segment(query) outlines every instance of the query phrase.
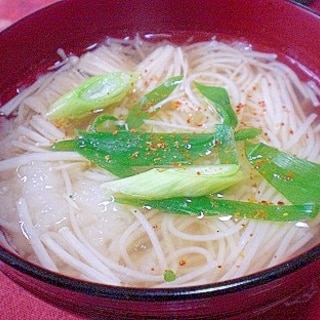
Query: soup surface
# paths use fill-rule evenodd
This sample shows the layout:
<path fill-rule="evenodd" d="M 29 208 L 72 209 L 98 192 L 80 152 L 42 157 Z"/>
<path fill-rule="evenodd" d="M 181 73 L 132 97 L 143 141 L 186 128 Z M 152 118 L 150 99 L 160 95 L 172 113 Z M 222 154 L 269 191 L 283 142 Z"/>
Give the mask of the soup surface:
<path fill-rule="evenodd" d="M 94 282 L 127 286 L 158 287 L 197 285 L 233 279 L 268 268 L 287 260 L 316 244 L 319 227 L 318 183 L 320 176 L 320 127 L 314 107 L 319 106 L 320 90 L 314 81 L 301 81 L 295 72 L 279 60 L 276 54 L 256 51 L 247 42 L 223 42 L 213 38 L 207 41 L 189 42 L 178 45 L 165 41 L 154 43 L 138 37 L 131 39 L 109 39 L 78 57 L 59 51 L 60 61 L 34 83 L 1 108 L 0 215 L 1 240 L 6 246 L 28 260 L 53 271 Z"/>

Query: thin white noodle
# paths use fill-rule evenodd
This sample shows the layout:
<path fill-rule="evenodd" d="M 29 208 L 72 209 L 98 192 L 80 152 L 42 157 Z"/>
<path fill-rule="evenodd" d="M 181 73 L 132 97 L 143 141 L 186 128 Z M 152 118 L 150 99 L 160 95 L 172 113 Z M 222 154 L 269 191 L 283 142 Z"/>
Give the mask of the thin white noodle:
<path fill-rule="evenodd" d="M 21 141 L 14 140 L 13 142 L 12 140 L 12 146 L 16 147 L 24 151 L 25 152 L 35 152 L 33 153 L 40 152 L 46 152 L 47 150 L 45 148 L 37 146 L 33 144 L 27 143 L 25 143 Z"/>
<path fill-rule="evenodd" d="M 183 248 L 174 252 L 175 253 L 169 256 L 168 257 L 168 262 L 170 262 L 170 260 L 178 259 L 179 256 L 190 255 L 198 254 L 204 256 L 207 261 L 205 265 L 201 268 L 192 271 L 186 274 L 181 276 L 173 282 L 172 281 L 172 285 L 176 286 L 185 283 L 187 283 L 195 278 L 196 278 L 206 273 L 214 271 L 213 270 L 217 264 L 212 258 L 210 254 L 206 249 L 199 247 L 194 247 L 190 246 L 190 247 Z M 161 287 L 164 285 L 160 285 L 157 287 Z"/>
<path fill-rule="evenodd" d="M 40 116 L 33 116 L 30 122 L 30 125 L 45 137 L 51 141 L 62 139 L 65 137 L 64 133 L 61 131 L 51 123 Z"/>
<path fill-rule="evenodd" d="M 116 284 L 120 284 L 120 279 L 117 278 L 105 265 L 101 263 L 99 259 L 86 247 L 70 232 L 69 228 L 65 227 L 64 227 L 59 230 L 59 232 L 63 237 L 77 252 L 90 266 L 109 277 L 110 277 L 110 283 Z"/>
<path fill-rule="evenodd" d="M 119 243 L 119 251 L 119 252 L 127 267 L 134 269 L 134 263 L 130 257 L 130 256 L 127 251 L 127 244 L 129 236 L 139 227 L 140 223 L 137 221 L 136 221 L 130 225 L 123 233 L 119 240 L 115 242 L 115 246 L 117 246 L 117 248 Z"/>
<path fill-rule="evenodd" d="M 33 161 L 46 161 L 50 162 L 61 161 L 85 161 L 84 158 L 75 152 L 39 152 L 37 153 L 28 153 L 17 156 L 13 158 L 7 159 L 0 161 L 0 172 L 16 168 L 20 166 L 25 165 Z"/>
<path fill-rule="evenodd" d="M 42 266 L 50 270 L 57 272 L 58 268 L 42 244 L 38 236 L 32 223 L 30 215 L 27 204 L 25 199 L 21 198 L 16 204 L 18 214 L 20 222 L 19 222 L 22 230 L 25 235 L 29 241 L 31 245 L 34 252 Z"/>
<path fill-rule="evenodd" d="M 311 125 L 317 117 L 317 115 L 313 113 L 314 114 L 310 114 L 305 121 L 294 134 L 289 141 L 286 142 L 286 148 L 288 148 L 288 149 L 298 142 L 298 141 L 301 137 L 301 136 L 305 134 Z"/>
<path fill-rule="evenodd" d="M 49 234 L 42 234 L 41 237 L 42 242 L 53 252 L 60 258 L 65 261 L 74 268 L 82 273 L 89 279 L 92 281 L 97 281 L 103 283 L 112 283 L 113 280 L 108 277 L 100 272 L 91 267 L 75 258 L 64 249 L 57 243 L 55 242 Z"/>
<path fill-rule="evenodd" d="M 16 233 L 20 230 L 19 229 L 16 224 L 15 224 L 11 222 L 9 222 L 4 219 L 0 218 L 0 227 L 2 227 L 6 230 L 11 233 Z"/>
<path fill-rule="evenodd" d="M 139 210 L 135 209 L 130 209 L 131 213 L 135 216 L 142 226 L 149 237 L 151 242 L 152 242 L 159 265 L 162 270 L 164 270 L 167 268 L 167 264 L 165 256 L 163 251 L 159 242 L 159 240 L 153 228 L 145 218 L 145 217 Z"/>
<path fill-rule="evenodd" d="M 26 137 L 27 137 L 35 142 L 40 143 L 45 145 L 49 145 L 50 144 L 50 140 L 49 140 L 42 135 L 24 126 L 20 125 L 17 129 L 17 133 Z"/>
<path fill-rule="evenodd" d="M 307 83 L 305 86 L 305 87 L 309 97 L 311 103 L 313 107 L 319 107 L 320 105 L 320 98 L 319 100 L 320 95 L 319 93 L 319 98 L 317 95 L 315 91 L 311 85 L 310 87 Z"/>
<path fill-rule="evenodd" d="M 109 268 L 112 269 L 120 274 L 119 276 L 123 279 L 128 278 L 132 281 L 137 280 L 148 282 L 160 282 L 162 279 L 162 277 L 158 276 L 149 275 L 143 272 L 138 272 L 129 268 L 124 267 L 100 254 L 100 253 L 91 246 L 83 235 L 76 221 L 73 211 L 74 205 L 70 203 L 69 210 L 69 217 L 71 222 L 72 228 L 79 240 L 102 262 Z M 64 169 L 62 172 L 66 186 L 66 190 L 67 194 L 72 194 L 72 185 L 68 173 Z M 71 200 L 68 196 L 67 199 Z"/>
<path fill-rule="evenodd" d="M 167 226 L 168 230 L 174 235 L 182 239 L 192 241 L 211 241 L 226 237 L 231 235 L 237 232 L 242 228 L 241 223 L 239 223 L 228 229 L 223 232 L 218 233 L 214 233 L 206 235 L 200 235 L 194 234 L 196 235 L 186 233 L 179 230 L 178 230 L 174 224 L 172 219 L 167 221 L 168 225 Z"/>
<path fill-rule="evenodd" d="M 48 74 L 44 76 L 43 76 L 26 89 L 25 89 L 12 99 L 1 107 L 0 112 L 7 116 L 11 115 L 19 106 L 26 97 L 27 97 L 36 91 L 42 85 L 44 81 L 52 77 L 52 75 Z"/>

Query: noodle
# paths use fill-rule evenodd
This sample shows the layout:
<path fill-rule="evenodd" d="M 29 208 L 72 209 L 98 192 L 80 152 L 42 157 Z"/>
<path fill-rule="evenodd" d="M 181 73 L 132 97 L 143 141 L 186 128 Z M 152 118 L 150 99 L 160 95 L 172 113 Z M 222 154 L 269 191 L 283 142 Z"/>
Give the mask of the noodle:
<path fill-rule="evenodd" d="M 47 269 L 90 281 L 122 286 L 163 287 L 197 285 L 233 279 L 271 267 L 295 256 L 318 241 L 317 234 L 319 218 L 309 224 L 273 222 L 241 219 L 230 217 L 180 216 L 147 209 L 125 206 L 112 201 L 112 195 L 105 195 L 100 188 L 101 183 L 115 179 L 114 175 L 95 166 L 76 152 L 50 151 L 49 147 L 56 142 L 72 137 L 74 128 L 62 127 L 46 119 L 45 115 L 50 105 L 62 95 L 76 87 L 89 77 L 115 71 L 136 71 L 140 76 L 133 91 L 118 104 L 110 107 L 107 113 L 124 120 L 131 106 L 148 92 L 172 76 L 183 75 L 183 82 L 170 96 L 152 108 L 159 111 L 142 125 L 143 130 L 158 132 L 212 132 L 220 119 L 214 108 L 194 91 L 194 82 L 226 88 L 242 128 L 253 126 L 263 130 L 260 141 L 302 158 L 320 163 L 320 129 L 315 111 L 305 114 L 304 105 L 319 106 L 320 90 L 314 82 L 303 83 L 292 69 L 277 60 L 277 54 L 254 51 L 247 43 L 224 43 L 215 39 L 178 46 L 167 42 L 152 44 L 138 37 L 134 39 L 109 39 L 79 57 L 66 55 L 62 49 L 58 53 L 62 59 L 44 75 L 1 108 L 1 114 L 7 116 L 8 132 L 2 133 L 0 172 L 0 238 L 6 247 L 11 246 L 12 250 Z M 240 187 L 232 187 L 221 194 L 224 198 L 273 203 L 289 202 L 256 173 L 251 172 Z M 177 278 L 171 282 L 166 282 L 163 275 L 166 270 L 172 270 Z M 79 121 L 84 130 L 89 123 Z"/>

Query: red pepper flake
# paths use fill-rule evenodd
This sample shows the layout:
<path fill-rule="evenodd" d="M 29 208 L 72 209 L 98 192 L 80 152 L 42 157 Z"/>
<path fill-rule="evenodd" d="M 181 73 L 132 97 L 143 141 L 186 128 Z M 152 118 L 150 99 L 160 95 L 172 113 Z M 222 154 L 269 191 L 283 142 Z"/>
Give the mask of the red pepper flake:
<path fill-rule="evenodd" d="M 263 100 L 261 101 L 259 101 L 258 104 L 260 107 L 265 107 L 266 105 L 265 101 Z"/>
<path fill-rule="evenodd" d="M 292 136 L 294 134 L 294 130 L 292 129 L 290 129 L 289 132 Z"/>
<path fill-rule="evenodd" d="M 220 269 L 222 268 L 222 265 L 218 265 L 217 268 Z"/>
<path fill-rule="evenodd" d="M 117 135 L 118 134 L 118 130 L 114 130 L 112 133 L 113 135 Z"/>
<path fill-rule="evenodd" d="M 179 262 L 179 265 L 182 266 L 186 265 L 186 261 L 183 259 L 182 258 Z"/>
<path fill-rule="evenodd" d="M 295 175 L 293 172 L 290 172 L 288 173 L 284 176 L 285 180 L 293 180 Z"/>
<path fill-rule="evenodd" d="M 154 144 L 151 142 L 147 142 L 148 148 L 151 150 L 155 150 L 156 149 Z"/>
<path fill-rule="evenodd" d="M 255 163 L 255 167 L 257 170 L 260 169 L 263 164 L 264 161 L 262 160 L 257 160 Z"/>
<path fill-rule="evenodd" d="M 279 205 L 283 205 L 286 204 L 282 201 L 278 201 L 277 204 Z"/>
<path fill-rule="evenodd" d="M 131 155 L 132 160 L 133 159 L 137 159 L 139 155 L 139 152 L 137 151 L 135 152 Z"/>
<path fill-rule="evenodd" d="M 256 210 L 253 214 L 254 217 L 257 218 L 265 219 L 266 218 L 266 214 L 264 210 Z"/>
<path fill-rule="evenodd" d="M 171 165 L 174 167 L 180 167 L 183 165 L 180 163 L 175 162 Z"/>
<path fill-rule="evenodd" d="M 242 111 L 240 110 L 244 108 L 244 104 L 240 103 L 235 107 L 235 109 L 236 113 L 240 113 Z"/>
<path fill-rule="evenodd" d="M 164 149 L 166 145 L 165 142 L 159 142 L 158 141 L 157 146 L 159 149 Z"/>

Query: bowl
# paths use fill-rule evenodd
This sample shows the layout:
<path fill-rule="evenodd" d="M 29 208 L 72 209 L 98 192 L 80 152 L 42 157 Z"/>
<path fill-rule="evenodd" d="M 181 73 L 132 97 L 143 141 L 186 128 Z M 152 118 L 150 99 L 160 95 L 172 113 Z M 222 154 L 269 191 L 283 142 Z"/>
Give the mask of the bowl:
<path fill-rule="evenodd" d="M 192 35 L 197 39 L 201 39 L 206 35 L 221 35 L 226 38 L 239 39 L 253 44 L 257 47 L 279 53 L 285 61 L 297 61 L 311 70 L 315 76 L 320 77 L 320 42 L 315 39 L 320 39 L 320 16 L 311 10 L 292 1 L 271 0 L 239 1 L 228 0 L 178 1 L 169 1 L 157 0 L 153 1 L 133 0 L 114 1 L 96 0 L 68 0 L 60 1 L 21 20 L 0 34 L 0 47 L 5 49 L 0 51 L 0 103 L 3 104 L 16 94 L 16 88 L 26 86 L 34 81 L 37 75 L 43 72 L 57 60 L 56 52 L 58 48 L 62 48 L 68 53 L 82 54 L 94 44 L 99 43 L 108 36 L 115 37 L 133 36 L 138 33 L 156 39 L 165 35 L 174 34 L 176 42 L 184 42 Z M 320 273 L 320 248 L 319 244 L 296 257 L 269 269 L 247 276 L 223 282 L 189 287 L 154 289 L 121 287 L 97 284 L 60 275 L 37 266 L 23 259 L 2 244 L 0 248 L 0 268 L 3 273 L 15 282 L 36 296 L 56 306 L 93 319 L 254 319 L 269 318 L 276 315 L 277 319 L 288 319 L 293 309 L 301 315 L 307 312 L 312 299 L 317 293 L 317 283 Z M 292 64 L 293 68 L 303 76 L 299 64 Z"/>

